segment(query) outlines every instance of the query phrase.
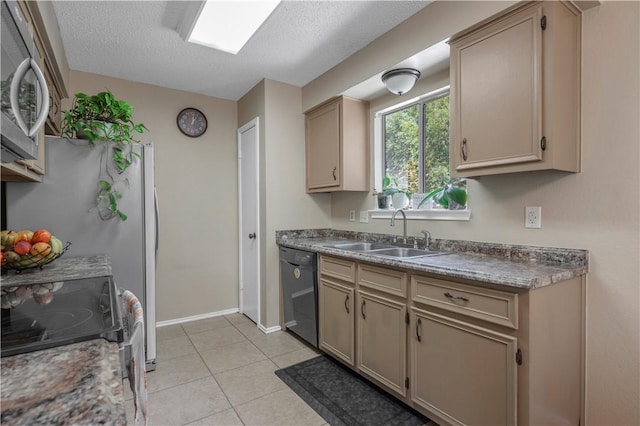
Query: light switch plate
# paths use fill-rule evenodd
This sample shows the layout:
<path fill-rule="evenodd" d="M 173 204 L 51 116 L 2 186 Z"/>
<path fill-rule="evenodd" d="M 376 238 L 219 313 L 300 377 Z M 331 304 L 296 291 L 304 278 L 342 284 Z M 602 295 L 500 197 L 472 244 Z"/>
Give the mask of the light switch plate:
<path fill-rule="evenodd" d="M 360 223 L 368 223 L 369 221 L 369 212 L 365 210 L 366 211 L 360 211 L 360 220 L 359 218 Z"/>
<path fill-rule="evenodd" d="M 541 228 L 541 207 L 531 207 L 527 206 L 525 209 L 525 228 L 532 228 L 537 229 Z"/>
<path fill-rule="evenodd" d="M 356 219 L 356 214 L 355 216 L 356 211 L 354 210 L 350 210 L 349 213 L 349 221 L 354 222 Z"/>

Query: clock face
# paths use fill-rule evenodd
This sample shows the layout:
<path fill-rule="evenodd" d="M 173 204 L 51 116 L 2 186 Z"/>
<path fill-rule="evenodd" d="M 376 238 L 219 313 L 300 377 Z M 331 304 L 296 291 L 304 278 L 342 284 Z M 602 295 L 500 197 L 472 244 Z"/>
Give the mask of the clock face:
<path fill-rule="evenodd" d="M 185 108 L 177 115 L 177 124 L 182 133 L 190 137 L 197 137 L 202 135 L 207 130 L 207 120 L 204 114 L 200 111 L 194 108 Z"/>

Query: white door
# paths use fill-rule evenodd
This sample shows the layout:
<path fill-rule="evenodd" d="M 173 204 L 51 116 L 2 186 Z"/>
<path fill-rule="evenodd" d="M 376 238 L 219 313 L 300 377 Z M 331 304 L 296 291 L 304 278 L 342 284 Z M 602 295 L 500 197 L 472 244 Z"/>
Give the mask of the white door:
<path fill-rule="evenodd" d="M 240 311 L 259 325 L 260 286 L 259 275 L 259 191 L 259 118 L 256 118 L 238 129 L 239 183 L 239 241 Z"/>

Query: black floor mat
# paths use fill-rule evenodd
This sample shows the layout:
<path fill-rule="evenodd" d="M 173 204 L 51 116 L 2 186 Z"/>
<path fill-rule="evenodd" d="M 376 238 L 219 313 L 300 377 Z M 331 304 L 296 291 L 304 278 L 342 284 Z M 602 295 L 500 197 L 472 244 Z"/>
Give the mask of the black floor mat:
<path fill-rule="evenodd" d="M 354 426 L 359 425 L 373 426 L 377 425 L 394 426 L 398 425 L 415 426 L 426 424 L 429 420 L 406 405 L 387 394 L 371 383 L 327 356 L 320 356 L 275 372 L 283 381 L 332 426 Z"/>

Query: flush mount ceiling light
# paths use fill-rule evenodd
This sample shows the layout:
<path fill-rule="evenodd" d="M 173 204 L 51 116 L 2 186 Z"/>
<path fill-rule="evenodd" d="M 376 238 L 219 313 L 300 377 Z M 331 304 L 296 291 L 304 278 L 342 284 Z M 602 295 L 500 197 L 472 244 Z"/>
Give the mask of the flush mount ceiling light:
<path fill-rule="evenodd" d="M 421 74 L 418 70 L 410 68 L 401 68 L 395 69 L 386 72 L 381 76 L 382 81 L 390 92 L 400 96 L 412 89 Z"/>
<path fill-rule="evenodd" d="M 178 31 L 186 41 L 202 45 L 234 54 L 238 53 L 258 29 L 266 20 L 280 2 L 280 0 L 240 1 L 207 0 L 199 2 L 194 2 L 187 10 L 183 21 Z"/>

